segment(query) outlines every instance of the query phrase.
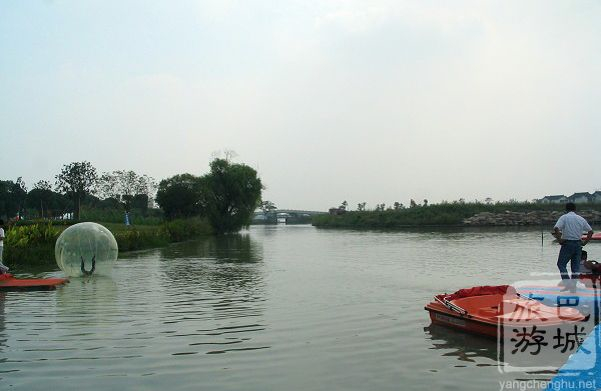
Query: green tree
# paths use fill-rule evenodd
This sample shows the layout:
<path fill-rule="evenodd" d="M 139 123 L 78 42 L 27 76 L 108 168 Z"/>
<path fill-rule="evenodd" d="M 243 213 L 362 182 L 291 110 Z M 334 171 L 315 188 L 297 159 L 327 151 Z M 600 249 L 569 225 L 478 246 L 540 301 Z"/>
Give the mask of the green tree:
<path fill-rule="evenodd" d="M 25 184 L 20 176 L 15 182 L 10 180 L 4 181 L 0 181 L 0 216 L 7 218 L 11 218 L 22 214 L 24 210 L 27 191 Z"/>
<path fill-rule="evenodd" d="M 263 186 L 254 169 L 244 164 L 234 164 L 225 159 L 216 158 L 210 163 L 211 171 L 200 179 L 200 202 L 203 214 L 207 217 L 215 232 L 220 233 L 236 232 L 244 226 L 249 224 L 253 212 L 259 206 Z"/>
<path fill-rule="evenodd" d="M 33 189 L 28 192 L 25 204 L 27 208 L 37 210 L 38 216 L 42 218 L 47 217 L 54 217 L 62 213 L 67 206 L 68 200 L 61 194 L 52 191 L 50 183 L 46 181 L 40 181 L 35 184 Z"/>
<path fill-rule="evenodd" d="M 146 194 L 137 194 L 132 198 L 131 203 L 131 208 L 134 209 L 142 211 L 144 214 L 147 211 L 149 202 L 149 196 Z"/>
<path fill-rule="evenodd" d="M 57 191 L 65 195 L 73 201 L 73 210 L 75 221 L 80 219 L 81 202 L 87 195 L 91 194 L 96 184 L 97 178 L 96 169 L 87 161 L 75 162 L 63 166 L 60 174 L 56 175 L 56 187 Z"/>
<path fill-rule="evenodd" d="M 200 179 L 194 175 L 186 173 L 174 176 L 170 178 L 162 180 L 159 185 L 156 197 L 156 201 L 164 212 L 166 217 L 170 219 L 182 217 L 190 217 L 198 215 L 200 211 L 199 205 Z"/>
<path fill-rule="evenodd" d="M 139 205 L 142 197 L 137 196 L 145 196 L 146 200 L 146 205 L 143 209 L 147 207 L 148 198 L 153 196 L 156 190 L 156 183 L 153 178 L 146 175 L 139 175 L 133 171 L 123 171 L 119 170 L 111 173 L 105 173 L 98 179 L 97 190 L 103 198 L 113 198 L 119 200 L 123 205 L 126 211 L 130 211 L 135 198 L 136 200 L 136 205 Z"/>
<path fill-rule="evenodd" d="M 259 206 L 259 209 L 261 209 L 265 215 L 266 215 L 272 212 L 277 209 L 276 205 L 273 202 L 269 201 L 262 201 Z"/>
<path fill-rule="evenodd" d="M 41 180 L 34 184 L 34 189 L 47 190 L 52 190 L 52 186 L 49 181 Z"/>

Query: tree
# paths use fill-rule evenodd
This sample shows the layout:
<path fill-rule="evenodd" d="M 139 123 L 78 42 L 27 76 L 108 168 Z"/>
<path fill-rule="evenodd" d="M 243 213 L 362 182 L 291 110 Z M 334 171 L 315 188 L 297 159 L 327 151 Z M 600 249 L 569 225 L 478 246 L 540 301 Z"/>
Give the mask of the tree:
<path fill-rule="evenodd" d="M 52 191 L 50 183 L 46 181 L 40 181 L 35 184 L 33 189 L 27 193 L 26 203 L 25 204 L 28 209 L 34 209 L 38 211 L 38 215 L 42 218 L 47 217 L 53 217 L 64 210 L 68 203 L 68 200 L 61 194 Z"/>
<path fill-rule="evenodd" d="M 398 202 L 394 202 L 393 207 L 394 210 L 398 210 L 403 209 L 403 204 Z"/>
<path fill-rule="evenodd" d="M 212 152 L 211 155 L 212 160 L 222 159 L 227 161 L 228 162 L 232 162 L 238 155 L 234 150 L 226 149 L 222 150 L 217 150 Z"/>
<path fill-rule="evenodd" d="M 345 212 L 348 205 L 348 202 L 345 200 L 344 200 L 339 207 L 340 210 L 345 210 Z"/>
<path fill-rule="evenodd" d="M 418 206 L 416 202 L 412 199 L 410 201 L 410 208 L 414 208 Z"/>
<path fill-rule="evenodd" d="M 262 201 L 259 206 L 259 210 L 260 208 L 265 215 L 266 215 L 274 211 L 275 210 L 277 210 L 277 208 L 273 202 L 269 201 Z"/>
<path fill-rule="evenodd" d="M 425 199 L 423 201 L 423 206 L 426 207 L 428 206 L 428 201 L 429 200 Z"/>
<path fill-rule="evenodd" d="M 199 195 L 200 187 L 199 178 L 191 174 L 186 173 L 174 176 L 170 178 L 162 180 L 159 185 L 156 197 L 157 202 L 164 212 L 166 217 L 171 219 L 176 218 L 197 216 L 200 212 Z"/>
<path fill-rule="evenodd" d="M 357 211 L 365 211 L 366 202 L 361 202 L 363 203 L 358 203 L 357 206 Z"/>
<path fill-rule="evenodd" d="M 25 184 L 20 176 L 15 182 L 10 180 L 4 181 L 0 181 L 0 216 L 8 218 L 14 217 L 23 213 L 27 191 Z"/>
<path fill-rule="evenodd" d="M 146 209 L 149 196 L 153 196 L 156 190 L 156 183 L 153 178 L 146 175 L 139 175 L 131 171 L 114 171 L 111 173 L 105 173 L 98 179 L 97 190 L 104 198 L 113 198 L 119 200 L 123 205 L 126 211 L 130 210 L 136 196 L 136 205 L 140 205 L 142 198 L 137 196 L 145 196 L 146 200 L 146 205 L 141 209 Z"/>
<path fill-rule="evenodd" d="M 149 203 L 149 198 L 147 194 L 136 194 L 136 195 L 132 197 L 130 204 L 130 205 L 132 209 L 136 209 L 141 211 L 144 213 L 147 211 Z"/>
<path fill-rule="evenodd" d="M 34 184 L 34 189 L 47 190 L 52 190 L 52 186 L 50 182 L 44 180 L 40 180 Z"/>
<path fill-rule="evenodd" d="M 216 158 L 210 164 L 211 172 L 200 178 L 200 203 L 203 213 L 208 219 L 216 233 L 224 233 L 235 232 L 244 226 L 249 224 L 253 212 L 259 205 L 263 186 L 254 169 L 244 164 L 234 164 L 225 159 Z"/>
<path fill-rule="evenodd" d="M 115 198 L 109 197 L 98 201 L 93 207 L 96 208 L 112 210 L 119 210 L 122 206 L 121 202 Z"/>
<path fill-rule="evenodd" d="M 75 162 L 63 166 L 61 173 L 55 176 L 56 180 L 56 187 L 57 191 L 64 194 L 73 201 L 73 210 L 75 220 L 79 220 L 81 206 L 81 202 L 87 195 L 92 193 L 97 180 L 97 176 L 96 169 L 87 161 Z"/>

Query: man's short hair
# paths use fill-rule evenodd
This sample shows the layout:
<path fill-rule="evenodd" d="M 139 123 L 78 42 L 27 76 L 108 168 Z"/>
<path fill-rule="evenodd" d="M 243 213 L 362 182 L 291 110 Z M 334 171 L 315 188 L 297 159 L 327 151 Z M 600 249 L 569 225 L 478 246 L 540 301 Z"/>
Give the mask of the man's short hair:
<path fill-rule="evenodd" d="M 567 202 L 565 206 L 566 211 L 574 211 L 576 210 L 576 206 L 575 203 L 571 202 Z"/>

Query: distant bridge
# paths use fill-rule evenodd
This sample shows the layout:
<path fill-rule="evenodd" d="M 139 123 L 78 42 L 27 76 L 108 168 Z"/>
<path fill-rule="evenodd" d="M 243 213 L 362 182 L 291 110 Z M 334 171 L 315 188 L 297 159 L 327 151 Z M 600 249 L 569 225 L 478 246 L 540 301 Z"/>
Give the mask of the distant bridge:
<path fill-rule="evenodd" d="M 272 212 L 273 213 L 279 214 L 281 213 L 285 213 L 293 215 L 313 215 L 326 214 L 329 212 L 317 211 L 298 210 L 282 209 L 277 209 Z"/>
<path fill-rule="evenodd" d="M 290 223 L 310 223 L 312 216 L 326 214 L 329 212 L 317 211 L 282 209 L 276 209 L 266 213 L 259 211 L 255 212 L 252 221 L 253 223 L 264 224 Z"/>

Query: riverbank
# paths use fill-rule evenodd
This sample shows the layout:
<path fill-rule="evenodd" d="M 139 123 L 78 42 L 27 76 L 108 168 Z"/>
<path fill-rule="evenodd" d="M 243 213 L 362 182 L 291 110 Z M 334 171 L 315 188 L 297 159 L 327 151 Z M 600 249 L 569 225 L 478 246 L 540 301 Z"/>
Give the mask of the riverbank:
<path fill-rule="evenodd" d="M 194 218 L 168 221 L 154 225 L 137 225 L 126 226 L 122 224 L 97 222 L 111 231 L 117 242 L 120 253 L 125 252 L 165 246 L 173 242 L 178 242 L 214 234 L 207 220 Z M 4 263 L 12 269 L 18 268 L 23 265 L 54 263 L 54 245 L 61 232 L 70 225 L 64 224 L 58 225 L 46 222 L 37 223 L 13 227 L 7 231 L 4 254 Z"/>
<path fill-rule="evenodd" d="M 478 203 L 457 203 L 438 204 L 393 210 L 375 211 L 351 211 L 337 215 L 324 215 L 314 216 L 312 224 L 317 227 L 328 228 L 373 229 L 390 229 L 425 226 L 521 226 L 546 225 L 555 223 L 558 217 L 564 213 L 563 205 L 555 204 L 509 203 L 486 204 Z M 601 222 L 601 204 L 584 204 L 579 206 L 579 213 L 592 224 L 597 224 Z"/>

